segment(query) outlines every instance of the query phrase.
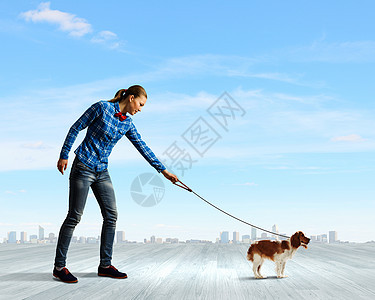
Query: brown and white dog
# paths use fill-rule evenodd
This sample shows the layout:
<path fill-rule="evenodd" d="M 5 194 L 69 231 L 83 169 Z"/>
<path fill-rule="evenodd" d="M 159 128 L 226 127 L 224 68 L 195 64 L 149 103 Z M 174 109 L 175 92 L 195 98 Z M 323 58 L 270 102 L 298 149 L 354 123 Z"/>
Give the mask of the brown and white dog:
<path fill-rule="evenodd" d="M 260 270 L 265 259 L 268 259 L 274 261 L 276 265 L 276 269 L 277 277 L 279 278 L 288 277 L 284 273 L 285 266 L 288 259 L 291 259 L 299 247 L 302 246 L 307 249 L 307 244 L 309 243 L 310 239 L 306 237 L 303 232 L 299 231 L 291 236 L 289 240 L 278 241 L 264 240 L 257 241 L 252 244 L 248 250 L 247 255 L 247 259 L 253 262 L 253 270 L 255 278 L 267 278 L 261 275 Z"/>

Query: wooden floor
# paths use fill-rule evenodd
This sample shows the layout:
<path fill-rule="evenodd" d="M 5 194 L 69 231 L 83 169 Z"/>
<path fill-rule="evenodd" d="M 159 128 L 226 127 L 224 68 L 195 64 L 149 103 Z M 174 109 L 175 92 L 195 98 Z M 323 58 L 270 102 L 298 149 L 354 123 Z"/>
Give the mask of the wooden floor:
<path fill-rule="evenodd" d="M 276 279 L 273 263 L 267 262 L 263 267 L 263 273 L 268 279 L 254 279 L 251 269 L 251 263 L 246 260 L 247 245 L 193 244 L 129 244 L 115 245 L 113 263 L 119 270 L 127 273 L 129 278 L 120 280 L 109 278 L 98 277 L 96 272 L 99 259 L 99 245 L 79 244 L 72 244 L 70 248 L 67 267 L 80 281 L 76 284 L 65 284 L 52 278 L 52 273 L 55 245 L 22 245 L 0 244 L 0 299 L 127 299 L 231 299 L 375 299 L 375 244 L 363 244 L 311 245 L 308 250 L 300 248 L 294 258 L 286 264 L 286 279 Z"/>

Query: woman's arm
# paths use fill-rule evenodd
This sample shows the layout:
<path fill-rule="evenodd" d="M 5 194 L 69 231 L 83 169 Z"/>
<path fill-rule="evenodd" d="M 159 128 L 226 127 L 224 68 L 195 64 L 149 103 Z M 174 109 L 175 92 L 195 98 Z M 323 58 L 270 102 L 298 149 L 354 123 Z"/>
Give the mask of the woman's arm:
<path fill-rule="evenodd" d="M 142 139 L 141 136 L 136 129 L 133 123 L 131 123 L 131 126 L 129 130 L 125 134 L 135 147 L 140 153 L 150 164 L 152 166 L 159 172 L 160 172 L 169 180 L 173 183 L 177 182 L 178 180 L 177 176 L 167 171 L 164 165 L 160 162 L 152 151 L 146 144 Z"/>
<path fill-rule="evenodd" d="M 58 170 L 63 174 L 63 171 L 66 170 L 68 162 L 68 156 L 72 146 L 76 139 L 79 132 L 89 126 L 100 114 L 102 110 L 100 102 L 97 102 L 87 109 L 83 114 L 71 127 L 67 135 L 63 145 L 57 165 Z"/>

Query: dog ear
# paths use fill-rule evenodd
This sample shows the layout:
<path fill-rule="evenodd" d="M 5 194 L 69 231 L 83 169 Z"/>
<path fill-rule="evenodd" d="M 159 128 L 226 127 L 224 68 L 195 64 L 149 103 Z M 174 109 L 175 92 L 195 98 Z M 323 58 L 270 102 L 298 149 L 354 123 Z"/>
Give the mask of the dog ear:
<path fill-rule="evenodd" d="M 300 238 L 300 232 L 296 232 L 296 233 L 292 235 L 291 239 L 290 239 L 292 247 L 297 248 L 301 245 Z"/>

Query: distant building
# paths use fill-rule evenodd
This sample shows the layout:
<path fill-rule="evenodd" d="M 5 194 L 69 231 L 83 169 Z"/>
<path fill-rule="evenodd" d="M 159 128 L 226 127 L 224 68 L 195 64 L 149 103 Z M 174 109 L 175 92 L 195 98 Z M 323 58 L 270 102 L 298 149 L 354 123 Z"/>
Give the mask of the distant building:
<path fill-rule="evenodd" d="M 82 236 L 79 238 L 79 239 L 78 243 L 85 244 L 86 242 L 86 237 Z"/>
<path fill-rule="evenodd" d="M 78 241 L 78 240 L 77 236 L 73 236 L 71 242 L 73 243 L 77 243 Z"/>
<path fill-rule="evenodd" d="M 263 232 L 262 234 L 261 232 L 261 239 L 267 239 L 267 233 Z"/>
<path fill-rule="evenodd" d="M 212 244 L 212 241 L 206 240 L 190 239 L 191 240 L 186 240 L 186 244 L 203 244 L 201 243 L 208 244 Z"/>
<path fill-rule="evenodd" d="M 155 243 L 156 241 L 156 240 L 155 236 L 151 236 L 150 239 L 150 243 Z"/>
<path fill-rule="evenodd" d="M 164 242 L 169 243 L 173 243 L 174 244 L 179 242 L 179 239 L 177 238 L 166 238 L 166 241 Z"/>
<path fill-rule="evenodd" d="M 329 231 L 329 243 L 336 243 L 338 241 L 337 236 L 337 231 Z"/>
<path fill-rule="evenodd" d="M 242 243 L 250 244 L 251 241 L 250 236 L 251 235 L 243 235 L 242 238 Z"/>
<path fill-rule="evenodd" d="M 272 227 L 272 232 L 276 233 L 278 234 L 279 232 L 278 227 L 275 223 Z M 279 236 L 277 235 L 272 235 L 272 238 L 276 240 L 280 239 L 279 238 Z"/>
<path fill-rule="evenodd" d="M 39 224 L 39 240 L 44 240 L 44 228 L 42 228 Z"/>
<path fill-rule="evenodd" d="M 38 236 L 36 235 L 30 235 L 30 241 L 32 244 L 36 244 L 38 241 Z"/>
<path fill-rule="evenodd" d="M 16 231 L 12 231 L 8 232 L 8 243 L 13 244 L 13 243 L 17 243 L 16 235 Z"/>
<path fill-rule="evenodd" d="M 125 241 L 125 231 L 117 231 L 116 236 L 117 234 L 117 243 L 124 243 Z"/>
<path fill-rule="evenodd" d="M 54 233 L 49 233 L 48 239 L 50 242 L 51 243 L 57 242 L 57 241 L 56 237 Z"/>
<path fill-rule="evenodd" d="M 317 236 L 315 235 L 311 235 L 310 238 L 311 242 L 316 242 L 317 240 Z"/>
<path fill-rule="evenodd" d="M 20 238 L 20 242 L 23 243 L 27 242 L 27 233 L 23 231 L 24 232 L 21 232 Z"/>
<path fill-rule="evenodd" d="M 235 244 L 239 242 L 239 232 L 234 231 L 233 234 L 233 239 L 232 240 L 233 244 Z"/>
<path fill-rule="evenodd" d="M 327 235 L 328 234 L 322 234 L 321 237 L 321 242 L 323 243 L 327 243 L 328 242 Z"/>
<path fill-rule="evenodd" d="M 87 237 L 86 242 L 86 243 L 91 244 L 96 244 L 97 243 L 97 239 L 94 237 Z"/>
<path fill-rule="evenodd" d="M 229 243 L 229 232 L 227 231 L 223 231 L 225 232 L 221 232 L 220 235 L 220 243 L 225 244 Z"/>
<path fill-rule="evenodd" d="M 162 244 L 162 238 L 156 238 L 156 243 L 158 244 Z"/>
<path fill-rule="evenodd" d="M 257 232 L 256 228 L 252 227 L 251 230 L 251 240 L 255 241 L 257 238 Z"/>

